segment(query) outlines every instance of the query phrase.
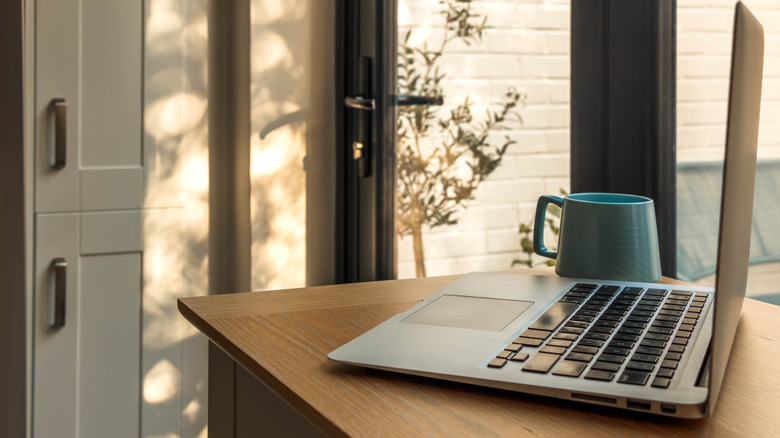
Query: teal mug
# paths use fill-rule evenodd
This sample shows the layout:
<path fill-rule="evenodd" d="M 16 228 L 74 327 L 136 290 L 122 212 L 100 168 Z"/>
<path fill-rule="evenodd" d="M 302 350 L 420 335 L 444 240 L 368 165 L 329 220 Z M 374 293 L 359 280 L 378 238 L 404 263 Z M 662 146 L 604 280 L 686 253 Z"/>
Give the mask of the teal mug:
<path fill-rule="evenodd" d="M 556 259 L 556 272 L 559 276 L 645 282 L 657 282 L 661 277 L 660 256 L 654 208 L 652 199 L 640 196 L 610 193 L 576 193 L 562 198 L 554 196 L 543 196 L 538 199 L 534 224 L 533 240 L 534 250 L 538 255 Z M 557 251 L 551 251 L 546 248 L 543 240 L 546 211 L 549 203 L 561 207 L 560 225 Z"/>

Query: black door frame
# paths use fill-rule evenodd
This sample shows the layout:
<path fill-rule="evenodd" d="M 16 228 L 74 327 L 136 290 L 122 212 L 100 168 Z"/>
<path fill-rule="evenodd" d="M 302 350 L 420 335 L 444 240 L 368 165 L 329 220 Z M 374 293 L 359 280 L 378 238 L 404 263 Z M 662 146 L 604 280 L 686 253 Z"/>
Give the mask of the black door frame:
<path fill-rule="evenodd" d="M 396 277 L 395 226 L 395 112 L 392 100 L 396 78 L 395 60 L 397 47 L 396 36 L 397 0 L 376 1 L 360 0 L 347 2 L 338 2 L 336 46 L 337 72 L 336 118 L 339 127 L 337 135 L 337 211 L 336 256 L 337 282 L 354 282 L 392 279 Z M 347 96 L 359 96 L 374 100 L 374 110 L 363 110 L 345 107 L 344 102 Z M 360 142 L 363 146 L 360 159 L 355 159 L 353 142 Z"/>

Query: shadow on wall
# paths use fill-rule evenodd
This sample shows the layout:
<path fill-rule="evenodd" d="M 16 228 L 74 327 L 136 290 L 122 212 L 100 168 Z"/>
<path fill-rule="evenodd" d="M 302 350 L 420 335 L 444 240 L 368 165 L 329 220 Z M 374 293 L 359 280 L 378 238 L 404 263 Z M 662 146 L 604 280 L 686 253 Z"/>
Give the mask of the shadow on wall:
<path fill-rule="evenodd" d="M 253 290 L 272 289 L 305 286 L 306 277 L 306 174 L 304 168 L 304 159 L 306 155 L 306 130 L 309 123 L 310 65 L 309 61 L 312 0 L 252 0 L 251 7 L 251 209 L 252 243 L 251 286 Z"/>
<path fill-rule="evenodd" d="M 207 0 L 146 0 L 144 83 L 144 159 L 147 170 L 144 226 L 142 358 L 142 436 L 161 436 L 206 437 L 207 430 L 207 340 L 179 316 L 175 299 L 186 296 L 205 295 L 207 290 L 208 183 L 207 80 Z"/>

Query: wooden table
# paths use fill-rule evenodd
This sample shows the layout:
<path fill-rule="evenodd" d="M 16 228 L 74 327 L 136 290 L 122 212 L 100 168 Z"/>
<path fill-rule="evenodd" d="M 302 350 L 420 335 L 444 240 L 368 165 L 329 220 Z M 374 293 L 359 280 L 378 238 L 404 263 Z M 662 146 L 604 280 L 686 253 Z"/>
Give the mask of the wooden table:
<path fill-rule="evenodd" d="M 457 276 L 376 282 L 179 299 L 179 311 L 215 344 L 324 434 L 339 436 L 569 436 L 575 433 L 579 436 L 780 436 L 780 307 L 747 299 L 716 411 L 712 417 L 698 420 L 681 420 L 473 386 L 356 367 L 327 360 L 328 353 L 390 317 L 413 306 L 423 298 L 454 280 Z M 210 378 L 210 391 L 218 389 Z M 551 271 L 543 270 L 535 272 L 549 275 Z"/>

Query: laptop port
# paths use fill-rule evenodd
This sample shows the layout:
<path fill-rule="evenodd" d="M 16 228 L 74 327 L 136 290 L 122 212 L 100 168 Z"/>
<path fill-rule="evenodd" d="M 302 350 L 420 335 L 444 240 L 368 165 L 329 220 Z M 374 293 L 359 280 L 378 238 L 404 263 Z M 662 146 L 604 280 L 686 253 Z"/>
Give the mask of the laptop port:
<path fill-rule="evenodd" d="M 628 408 L 641 410 L 650 411 L 651 409 L 651 403 L 649 402 L 637 400 L 628 399 L 627 402 L 627 406 Z"/>
<path fill-rule="evenodd" d="M 599 396 L 586 394 L 576 393 L 572 392 L 571 395 L 572 398 L 582 400 L 595 402 L 609 404 L 617 404 L 617 399 L 613 398 Z"/>
<path fill-rule="evenodd" d="M 665 404 L 661 404 L 661 410 L 663 413 L 672 414 L 676 414 L 676 407 L 675 405 Z"/>

